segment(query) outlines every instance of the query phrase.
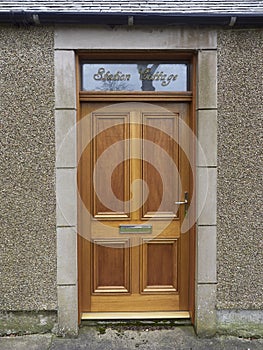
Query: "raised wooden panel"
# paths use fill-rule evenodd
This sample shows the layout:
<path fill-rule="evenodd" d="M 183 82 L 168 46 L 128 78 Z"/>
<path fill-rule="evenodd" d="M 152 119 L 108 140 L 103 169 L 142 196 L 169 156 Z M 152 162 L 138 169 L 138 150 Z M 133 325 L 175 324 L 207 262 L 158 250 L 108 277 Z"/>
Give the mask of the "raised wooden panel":
<path fill-rule="evenodd" d="M 130 289 L 130 277 L 131 272 L 130 261 L 130 256 L 129 239 L 120 240 L 101 240 L 93 240 L 92 250 L 93 262 L 92 260 L 93 270 L 93 293 L 128 293 Z"/>
<path fill-rule="evenodd" d="M 178 277 L 177 279 L 178 271 L 178 252 L 177 239 L 157 239 L 150 241 L 145 240 L 144 238 L 142 248 L 142 257 L 141 255 L 142 262 L 141 266 L 142 272 L 142 292 L 152 293 L 161 292 L 176 292 L 178 289 Z"/>
<path fill-rule="evenodd" d="M 171 219 L 176 218 L 175 206 L 174 202 L 178 196 L 179 188 L 179 148 L 176 141 L 178 138 L 178 116 L 171 113 L 157 115 L 143 114 L 143 157 L 142 172 L 143 180 L 148 184 L 149 193 L 144 205 L 142 216 L 144 218 L 150 218 L 154 216 L 156 218 Z M 142 198 L 145 200 L 145 193 Z"/>
<path fill-rule="evenodd" d="M 179 310 L 180 298 L 178 294 L 166 294 L 162 293 L 154 294 L 155 293 L 149 294 L 143 293 L 145 294 L 136 294 L 128 295 L 130 294 L 116 295 L 105 295 L 91 296 L 91 312 L 105 312 L 106 309 L 109 312 L 120 312 L 153 311 L 174 311 Z M 141 317 L 143 318 L 143 313 Z"/>
<path fill-rule="evenodd" d="M 92 114 L 93 134 L 93 190 L 94 194 L 93 209 L 93 216 L 99 219 L 121 219 L 130 217 L 130 209 L 127 204 L 129 199 L 130 173 L 129 154 L 130 150 L 129 143 L 129 113 L 121 115 L 106 113 L 104 114 L 95 112 Z"/>

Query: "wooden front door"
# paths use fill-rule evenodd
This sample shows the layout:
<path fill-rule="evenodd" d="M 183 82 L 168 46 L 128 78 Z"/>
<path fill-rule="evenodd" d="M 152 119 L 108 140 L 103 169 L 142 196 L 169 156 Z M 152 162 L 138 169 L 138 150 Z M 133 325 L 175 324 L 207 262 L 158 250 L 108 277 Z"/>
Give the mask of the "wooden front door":
<path fill-rule="evenodd" d="M 188 104 L 171 102 L 163 103 L 124 103 L 82 102 L 80 110 L 79 147 L 80 158 L 78 170 L 79 205 L 79 288 L 80 312 L 183 311 L 189 310 L 189 233 L 181 233 L 182 220 L 187 220 L 187 205 L 179 205 L 174 202 L 184 201 L 185 192 L 189 193 L 190 165 L 187 158 L 188 144 L 186 128 L 189 123 Z"/>

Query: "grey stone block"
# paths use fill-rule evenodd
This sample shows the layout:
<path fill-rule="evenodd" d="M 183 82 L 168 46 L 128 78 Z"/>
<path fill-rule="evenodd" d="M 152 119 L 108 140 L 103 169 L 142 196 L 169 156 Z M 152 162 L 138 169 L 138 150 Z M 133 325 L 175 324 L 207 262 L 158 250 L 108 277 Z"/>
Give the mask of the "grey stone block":
<path fill-rule="evenodd" d="M 77 284 L 77 235 L 76 228 L 70 228 L 64 227 L 62 228 L 57 228 L 57 283 L 60 285 Z"/>
<path fill-rule="evenodd" d="M 56 183 L 57 205 L 57 226 L 77 226 L 77 168 L 69 169 L 56 169 Z"/>
<path fill-rule="evenodd" d="M 216 226 L 198 226 L 198 240 L 197 255 L 198 259 L 197 270 L 197 275 L 198 283 L 217 283 L 216 274 Z"/>
<path fill-rule="evenodd" d="M 55 54 L 55 108 L 69 108 L 76 109 L 76 83 L 75 60 L 75 56 L 74 51 L 56 51 Z"/>
<path fill-rule="evenodd" d="M 217 166 L 217 110 L 202 110 L 198 111 L 197 120 L 197 134 L 199 143 L 205 157 L 202 157 L 201 151 L 197 147 L 197 166 Z"/>
<path fill-rule="evenodd" d="M 76 110 L 56 110 L 55 113 L 56 142 L 56 155 L 57 153 L 56 162 L 56 167 L 76 167 L 77 163 L 76 154 L 76 140 L 77 136 L 76 125 Z"/>
<path fill-rule="evenodd" d="M 216 225 L 217 195 L 217 168 L 197 168 L 197 199 L 198 207 L 197 205 L 198 213 L 198 225 Z"/>
<path fill-rule="evenodd" d="M 196 292 L 196 323 L 195 325 L 197 334 L 202 337 L 209 337 L 213 336 L 216 332 L 216 311 L 215 307 L 216 301 L 216 284 L 198 284 Z"/>
<path fill-rule="evenodd" d="M 77 288 L 76 284 L 71 286 L 58 286 L 58 334 L 62 336 L 75 337 L 78 333 L 78 311 L 77 292 Z"/>
<path fill-rule="evenodd" d="M 197 76 L 197 85 L 198 83 L 197 89 L 198 93 L 197 94 L 197 108 L 200 109 L 208 108 L 212 109 L 213 108 L 217 108 L 217 51 L 208 51 L 202 50 L 198 53 Z"/>

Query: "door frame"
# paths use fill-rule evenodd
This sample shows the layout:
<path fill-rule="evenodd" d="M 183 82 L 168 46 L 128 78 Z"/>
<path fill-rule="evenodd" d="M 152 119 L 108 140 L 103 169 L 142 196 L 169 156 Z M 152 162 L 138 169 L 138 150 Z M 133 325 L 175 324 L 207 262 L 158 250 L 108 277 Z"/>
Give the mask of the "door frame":
<path fill-rule="evenodd" d="M 70 28 L 72 27 L 55 26 L 54 56 L 55 66 L 55 100 L 56 154 L 57 234 L 57 281 L 58 303 L 58 328 L 60 334 L 74 335 L 78 333 L 77 259 L 77 188 L 76 184 L 77 164 L 76 147 L 77 137 L 76 128 L 78 97 L 77 90 L 76 53 L 94 47 L 98 52 L 113 51 L 125 47 L 131 50 L 143 49 L 150 52 L 154 51 L 192 52 L 196 52 L 196 108 L 195 112 L 197 121 L 196 132 L 199 142 L 203 147 L 206 158 L 206 163 L 197 151 L 196 160 L 196 207 L 200 214 L 195 225 L 196 233 L 196 258 L 194 275 L 195 329 L 199 335 L 213 335 L 216 330 L 216 286 L 217 282 L 216 269 L 216 198 L 217 146 L 216 139 L 217 109 L 217 30 L 210 28 L 148 27 L 144 29 L 138 27 L 128 28 L 120 26 L 115 28 L 101 27 L 95 28 L 87 26 Z M 208 177 L 202 177 L 205 172 Z M 131 39 L 127 42 L 127 35 Z"/>
<path fill-rule="evenodd" d="M 194 135 L 196 134 L 196 92 L 195 88 L 196 84 L 196 56 L 195 52 L 162 51 L 155 51 L 147 52 L 136 50 L 124 50 L 120 51 L 106 51 L 98 52 L 96 51 L 80 52 L 76 54 L 76 70 L 78 79 L 77 84 L 77 96 L 79 96 L 77 103 L 77 122 L 80 122 L 80 106 L 82 102 L 144 102 L 148 103 L 163 102 L 181 102 L 189 104 L 189 125 Z M 80 86 L 80 81 L 81 77 L 80 66 L 81 61 L 89 60 L 93 61 L 102 60 L 106 60 L 113 59 L 117 59 L 123 62 L 133 60 L 143 60 L 141 59 L 172 61 L 185 61 L 189 62 L 190 68 L 188 79 L 189 79 L 190 91 L 177 93 L 177 92 L 166 93 L 152 92 L 105 92 L 95 93 L 87 91 L 81 91 Z M 195 321 L 195 285 L 194 281 L 195 277 L 195 263 L 196 261 L 195 250 L 196 235 L 195 224 L 189 229 L 189 290 L 188 301 L 190 318 L 193 325 Z M 80 235 L 78 235 L 78 287 L 79 323 L 83 318 L 81 317 L 82 283 L 82 268 L 83 260 L 81 255 L 82 245 Z M 190 158 L 193 174 L 189 174 L 190 182 L 189 193 L 193 193 L 191 197 L 195 198 L 195 187 L 193 181 L 196 177 L 195 168 L 196 158 L 195 160 L 196 148 L 194 140 L 189 140 Z M 177 312 L 179 318 L 184 318 L 187 313 Z M 78 228 L 81 224 L 81 219 L 78 215 Z M 141 318 L 147 317 L 147 313 L 142 313 Z M 165 313 L 162 312 L 160 317 L 165 318 Z M 108 313 L 109 317 L 114 317 L 113 313 Z M 92 313 L 86 317 L 92 319 Z M 104 318 L 107 317 L 107 313 L 104 313 Z M 120 318 L 124 315 L 118 313 Z M 81 182 L 78 174 L 78 182 Z M 176 317 L 176 311 L 172 314 Z M 170 317 L 167 311 L 167 317 Z M 79 153 L 78 159 L 81 157 Z M 191 213 L 195 213 L 194 209 Z M 191 219 L 195 222 L 195 218 Z M 98 314 L 96 318 L 100 317 Z"/>

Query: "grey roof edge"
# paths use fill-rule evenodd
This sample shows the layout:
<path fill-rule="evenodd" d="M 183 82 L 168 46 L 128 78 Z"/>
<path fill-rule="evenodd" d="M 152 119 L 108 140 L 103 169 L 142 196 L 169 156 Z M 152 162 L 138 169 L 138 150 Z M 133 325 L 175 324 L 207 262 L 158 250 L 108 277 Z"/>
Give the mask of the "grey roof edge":
<path fill-rule="evenodd" d="M 179 13 L 186 14 L 190 13 L 195 14 L 206 12 L 211 14 L 216 13 L 230 14 L 237 13 L 244 14 L 253 12 L 259 13 L 263 11 L 263 0 L 0 0 L 0 11 L 20 10 L 41 12 L 58 12 L 67 13 L 71 12 L 88 13 L 92 12 L 97 13 L 135 13 L 163 13 L 167 14 L 172 13 Z"/>
<path fill-rule="evenodd" d="M 59 11 L 55 12 L 43 11 L 19 10 L 2 11 L 0 9 L 0 23 L 20 25 L 41 25 L 54 24 L 75 24 L 122 25 L 192 25 L 237 26 L 263 27 L 263 13 L 256 12 L 246 13 L 241 13 L 237 12 L 227 13 L 215 12 L 211 13 L 189 13 L 173 12 L 165 13 L 159 12 L 155 13 L 137 12 L 112 12 L 108 13 L 102 12 L 81 12 Z"/>
<path fill-rule="evenodd" d="M 224 17 L 235 16 L 248 16 L 252 17 L 259 16 L 263 16 L 263 8 L 261 12 L 238 12 L 240 11 L 226 12 L 217 11 L 211 12 L 204 11 L 196 12 L 182 12 L 178 11 L 162 12 L 163 11 L 157 12 L 149 12 L 131 11 L 123 12 L 125 11 L 120 12 L 116 11 L 116 12 L 110 11 L 112 12 L 96 11 L 82 11 L 84 12 L 76 11 L 53 11 L 43 10 L 21 9 L 16 9 L 8 10 L 4 11 L 4 10 L 0 8 L 0 16 L 2 13 L 25 12 L 23 13 L 33 14 L 33 13 L 49 15 L 59 15 L 63 16 L 72 15 L 79 16 L 83 15 L 88 16 L 145 16 L 163 16 L 167 17 L 171 16 L 192 17 L 209 17 L 220 16 Z"/>

